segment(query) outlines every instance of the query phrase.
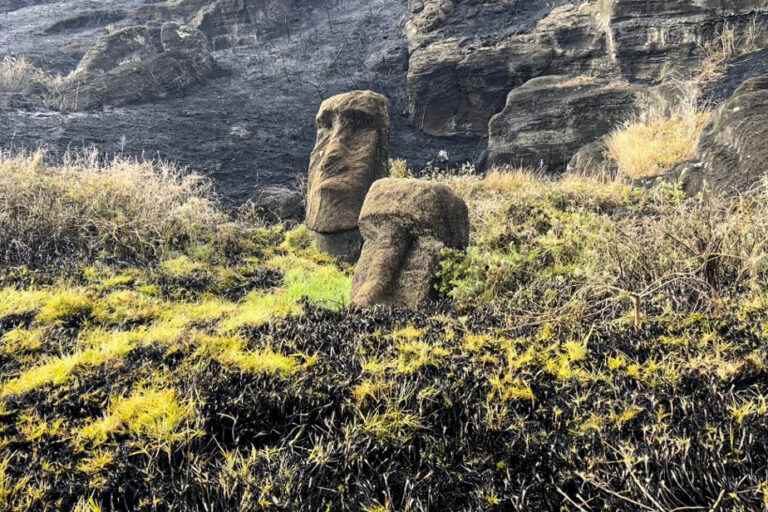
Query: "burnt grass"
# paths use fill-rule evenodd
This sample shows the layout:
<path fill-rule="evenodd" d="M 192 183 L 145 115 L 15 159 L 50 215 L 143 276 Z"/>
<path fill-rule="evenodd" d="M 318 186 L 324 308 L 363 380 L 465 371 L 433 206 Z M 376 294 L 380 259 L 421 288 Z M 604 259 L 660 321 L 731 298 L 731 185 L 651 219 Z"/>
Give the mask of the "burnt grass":
<path fill-rule="evenodd" d="M 757 510 L 763 505 L 768 451 L 768 422 L 759 405 L 768 389 L 765 340 L 750 327 L 760 322 L 729 317 L 650 320 L 641 328 L 605 324 L 592 328 L 587 340 L 588 356 L 572 362 L 588 375 L 559 379 L 541 365 L 520 366 L 515 372 L 531 387 L 532 399 L 490 396 L 489 376 L 505 374 L 512 358 L 492 343 L 482 350 L 467 349 L 466 336 L 480 333 L 533 346 L 562 346 L 574 333 L 562 330 L 543 332 L 541 326 L 516 328 L 506 315 L 489 307 L 460 313 L 446 302 L 416 312 L 383 308 L 334 312 L 305 303 L 303 315 L 247 330 L 249 347 L 271 346 L 275 351 L 317 355 L 317 362 L 290 375 L 248 374 L 213 360 L 199 361 L 188 347 L 173 351 L 152 347 L 135 349 L 120 361 L 82 371 L 73 382 L 8 398 L 0 421 L 7 480 L 31 477 L 26 488 L 43 490 L 34 510 L 71 510 L 89 496 L 105 510 L 307 510 L 673 510 L 678 509 Z M 170 446 L 150 448 L 126 433 L 115 435 L 103 446 L 113 457 L 97 478 L 76 469 L 92 453 L 76 449 L 67 435 L 28 440 L 18 429 L 20 414 L 30 411 L 49 422 L 61 418 L 72 432 L 103 413 L 111 397 L 123 395 L 153 374 L 195 401 L 197 435 Z M 439 360 L 414 365 L 406 371 L 391 368 L 372 378 L 364 365 L 369 360 L 395 361 L 399 357 L 392 333 L 405 326 L 417 329 L 419 342 L 446 348 Z M 707 364 L 678 366 L 679 375 L 663 379 L 664 366 L 702 356 L 699 339 L 719 337 L 735 341 L 719 363 L 731 365 L 726 373 Z M 386 383 L 387 391 L 359 401 L 352 391 L 369 377 Z M 639 372 L 613 372 L 606 361 L 618 354 L 639 366 Z M 750 400 L 758 404 L 752 414 L 736 419 L 733 406 Z M 16 373 L 18 364 L 6 358 L 0 360 L 2 374 Z M 670 348 L 664 337 L 693 340 Z M 387 418 L 381 430 L 370 428 L 373 418 Z M 413 423 L 400 423 L 394 412 L 414 418 Z M 616 417 L 630 408 L 636 413 L 619 422 Z"/>

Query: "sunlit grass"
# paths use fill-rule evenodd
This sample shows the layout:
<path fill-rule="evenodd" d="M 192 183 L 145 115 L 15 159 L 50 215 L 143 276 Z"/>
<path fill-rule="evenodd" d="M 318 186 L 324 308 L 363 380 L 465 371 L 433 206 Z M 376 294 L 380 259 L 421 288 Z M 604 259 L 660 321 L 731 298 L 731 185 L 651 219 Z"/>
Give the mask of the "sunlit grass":
<path fill-rule="evenodd" d="M 168 446 L 189 436 L 189 431 L 181 427 L 193 416 L 194 409 L 193 404 L 179 400 L 175 389 L 138 389 L 129 396 L 117 399 L 112 402 L 105 417 L 83 427 L 79 433 L 80 438 L 96 446 L 103 444 L 112 436 L 123 434 L 146 438 L 164 446 Z"/>
<path fill-rule="evenodd" d="M 609 136 L 607 144 L 609 154 L 618 164 L 620 172 L 625 176 L 632 178 L 644 178 L 657 176 L 672 169 L 676 164 L 689 160 L 695 156 L 700 137 L 711 117 L 711 112 L 695 112 L 688 114 L 673 114 L 669 116 L 653 116 L 647 119 L 632 121 Z"/>

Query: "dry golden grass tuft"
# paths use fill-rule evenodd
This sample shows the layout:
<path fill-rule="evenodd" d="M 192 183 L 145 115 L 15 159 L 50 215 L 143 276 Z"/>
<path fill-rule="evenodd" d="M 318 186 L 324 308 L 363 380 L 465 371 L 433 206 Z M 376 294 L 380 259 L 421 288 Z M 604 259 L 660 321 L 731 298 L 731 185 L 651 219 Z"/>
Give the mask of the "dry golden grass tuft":
<path fill-rule="evenodd" d="M 725 23 L 712 41 L 703 44 L 704 57 L 701 63 L 696 80 L 703 81 L 714 79 L 722 75 L 725 66 L 728 61 L 734 58 L 751 53 L 765 47 L 768 42 L 768 27 L 755 15 L 745 27 L 740 29 L 729 23 Z"/>
<path fill-rule="evenodd" d="M 49 73 L 37 67 L 28 59 L 24 57 L 13 57 L 7 56 L 0 59 L 0 93 L 19 93 L 28 91 L 38 87 L 42 88 L 40 99 L 45 106 L 55 109 L 66 109 L 64 98 L 62 91 L 66 83 L 66 77 Z"/>
<path fill-rule="evenodd" d="M 635 119 L 609 137 L 607 145 L 611 158 L 617 161 L 621 174 L 631 178 L 644 178 L 658 176 L 668 171 L 677 164 L 693 158 L 695 155 L 699 139 L 711 116 L 711 112 L 697 112 L 690 115 L 677 114 L 669 116 L 650 117 L 643 120 Z"/>
<path fill-rule="evenodd" d="M 11 92 L 21 92 L 34 83 L 38 83 L 47 80 L 47 75 L 25 58 L 5 57 L 0 62 L 0 91 Z"/>
<path fill-rule="evenodd" d="M 677 164 L 692 159 L 695 155 L 700 137 L 711 118 L 711 112 L 700 104 L 696 84 L 680 82 L 676 84 L 679 91 L 672 101 L 659 96 L 649 97 L 639 112 L 607 137 L 606 144 L 608 155 L 617 162 L 620 174 L 630 178 L 645 178 L 658 176 L 670 170 Z"/>
<path fill-rule="evenodd" d="M 219 228 L 227 224 L 227 216 L 220 210 L 209 181 L 196 174 L 186 174 L 168 163 L 142 162 L 121 158 L 104 163 L 95 152 L 77 156 L 66 157 L 61 165 L 50 166 L 45 163 L 45 153 L 39 152 L 20 155 L 0 154 L 0 261 L 31 264 L 60 258 L 64 255 L 87 257 L 108 257 L 140 260 L 158 257 L 167 250 L 189 246 L 214 236 Z"/>
<path fill-rule="evenodd" d="M 390 159 L 389 163 L 390 167 L 390 176 L 396 178 L 407 178 L 412 177 L 412 173 L 411 169 L 409 169 L 407 161 L 404 159 Z"/>

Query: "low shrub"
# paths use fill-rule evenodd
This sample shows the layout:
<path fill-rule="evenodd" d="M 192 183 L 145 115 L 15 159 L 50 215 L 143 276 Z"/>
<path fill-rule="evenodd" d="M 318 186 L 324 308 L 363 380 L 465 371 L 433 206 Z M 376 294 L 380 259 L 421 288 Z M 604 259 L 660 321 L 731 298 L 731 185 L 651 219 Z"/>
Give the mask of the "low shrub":
<path fill-rule="evenodd" d="M 712 310 L 725 297 L 738 298 L 746 290 L 757 289 L 768 282 L 763 256 L 766 252 L 768 213 L 765 192 L 733 199 L 710 195 L 688 199 L 673 185 L 661 185 L 649 190 L 634 189 L 619 182 L 605 182 L 591 178 L 571 178 L 558 181 L 537 180 L 526 172 L 510 171 L 508 176 L 496 171 L 484 179 L 466 178 L 447 182 L 470 203 L 473 232 L 471 246 L 466 253 L 448 251 L 444 260 L 439 287 L 462 307 L 473 308 L 480 302 L 501 305 L 521 316 L 542 318 L 553 317 L 580 322 L 596 317 L 616 319 L 625 313 L 630 322 L 640 322 L 645 315 L 669 310 L 687 312 Z"/>

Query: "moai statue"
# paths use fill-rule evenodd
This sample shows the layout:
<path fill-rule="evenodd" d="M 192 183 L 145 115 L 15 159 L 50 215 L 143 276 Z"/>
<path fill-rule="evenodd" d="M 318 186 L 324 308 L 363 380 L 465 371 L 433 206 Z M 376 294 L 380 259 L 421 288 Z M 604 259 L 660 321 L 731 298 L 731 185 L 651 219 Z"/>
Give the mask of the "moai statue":
<path fill-rule="evenodd" d="M 360 254 L 362 242 L 358 227 L 358 217 L 366 195 L 373 182 L 389 175 L 389 119 L 387 98 L 371 91 L 354 91 L 329 98 L 322 103 L 316 118 L 317 132 L 316 144 L 310 158 L 306 221 L 306 225 L 314 233 L 319 249 L 348 262 L 354 262 Z"/>
<path fill-rule="evenodd" d="M 352 301 L 355 305 L 366 306 L 385 304 L 417 308 L 432 296 L 435 277 L 439 268 L 441 253 L 444 248 L 464 250 L 469 242 L 470 228 L 467 205 L 446 186 L 415 179 L 402 179 L 386 178 L 378 181 L 371 187 L 360 214 L 359 224 L 364 242 L 361 255 L 356 267 L 352 288 Z"/>

